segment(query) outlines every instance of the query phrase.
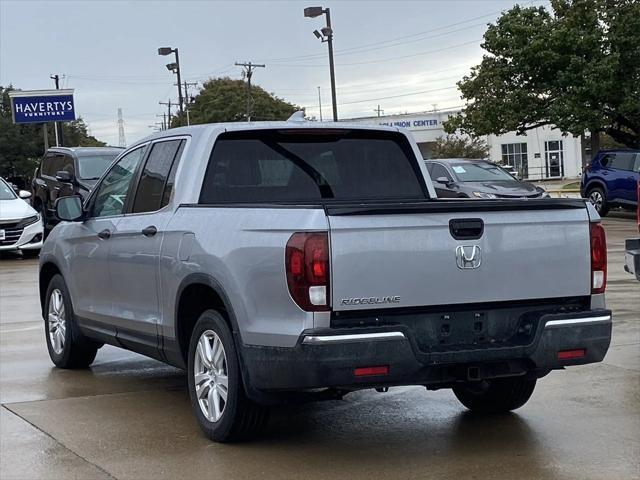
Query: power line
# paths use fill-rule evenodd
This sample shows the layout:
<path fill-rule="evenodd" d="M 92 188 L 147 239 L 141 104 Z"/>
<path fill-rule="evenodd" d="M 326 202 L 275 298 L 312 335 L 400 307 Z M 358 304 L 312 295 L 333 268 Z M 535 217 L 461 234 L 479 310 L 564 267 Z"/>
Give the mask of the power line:
<path fill-rule="evenodd" d="M 407 39 L 414 39 L 407 43 L 414 42 L 416 37 L 420 37 L 426 34 L 436 32 L 484 18 L 492 17 L 501 13 L 505 10 L 498 10 L 490 13 L 475 17 L 434 28 L 411 34 L 380 41 L 363 44 L 357 46 L 341 49 L 336 51 L 336 56 L 345 54 L 348 52 L 379 45 L 396 42 Z M 272 63 L 300 59 L 322 58 L 322 54 L 305 54 L 295 56 L 267 59 L 263 60 Z M 538 0 L 530 0 L 529 5 L 535 4 Z M 392 46 L 396 46 L 404 43 L 399 43 Z M 473 27 L 468 25 L 465 29 Z M 546 0 L 540 3 L 548 3 Z M 446 32 L 449 33 L 456 33 L 454 32 Z"/>

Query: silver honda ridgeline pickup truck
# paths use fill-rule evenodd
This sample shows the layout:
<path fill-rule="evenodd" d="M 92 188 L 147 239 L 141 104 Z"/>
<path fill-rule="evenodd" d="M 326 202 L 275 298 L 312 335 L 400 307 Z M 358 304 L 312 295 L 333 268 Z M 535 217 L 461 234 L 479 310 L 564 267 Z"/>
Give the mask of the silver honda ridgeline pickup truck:
<path fill-rule="evenodd" d="M 88 368 L 104 343 L 122 347 L 188 370 L 188 385 L 193 411 L 203 432 L 214 441 L 229 441 L 257 433 L 266 423 L 269 404 L 315 398 L 338 398 L 353 390 L 417 384 L 432 390 L 450 387 L 464 406 L 476 412 L 495 413 L 520 408 L 531 396 L 537 380 L 555 369 L 602 361 L 610 344 L 612 317 L 605 305 L 606 239 L 596 211 L 583 200 L 437 200 L 419 151 L 409 134 L 394 128 L 293 122 L 203 125 L 167 130 L 134 144 L 117 158 L 83 204 L 78 196 L 59 199 L 55 210 L 62 221 L 46 240 L 40 259 L 40 293 L 48 350 L 53 363 L 62 368 Z"/>

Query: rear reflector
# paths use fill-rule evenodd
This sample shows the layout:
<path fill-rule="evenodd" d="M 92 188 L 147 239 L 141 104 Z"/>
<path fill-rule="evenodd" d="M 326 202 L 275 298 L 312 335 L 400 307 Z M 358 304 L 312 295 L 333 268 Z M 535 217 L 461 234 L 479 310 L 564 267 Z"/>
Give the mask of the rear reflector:
<path fill-rule="evenodd" d="M 576 350 L 571 350 L 559 351 L 557 354 L 557 359 L 560 360 L 564 360 L 581 358 L 585 356 L 586 354 L 586 349 L 574 349 Z"/>
<path fill-rule="evenodd" d="M 591 294 L 597 294 L 604 293 L 606 287 L 607 267 L 607 257 L 606 236 L 603 226 L 599 223 L 590 223 L 591 264 Z"/>
<path fill-rule="evenodd" d="M 387 375 L 389 372 L 389 366 L 376 366 L 372 367 L 362 367 L 354 369 L 354 376 L 360 377 L 361 376 L 366 376 Z"/>

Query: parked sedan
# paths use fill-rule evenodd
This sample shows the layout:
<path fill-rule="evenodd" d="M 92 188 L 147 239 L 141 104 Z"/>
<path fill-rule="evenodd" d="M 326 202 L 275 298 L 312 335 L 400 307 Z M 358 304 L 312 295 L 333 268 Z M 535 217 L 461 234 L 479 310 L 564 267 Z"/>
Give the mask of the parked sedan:
<path fill-rule="evenodd" d="M 426 161 L 426 165 L 438 197 L 443 198 L 481 198 L 486 199 L 509 198 L 545 198 L 549 195 L 543 189 L 528 182 L 521 181 L 515 178 L 499 166 L 491 162 L 483 160 L 457 159 L 435 159 Z"/>
<path fill-rule="evenodd" d="M 40 215 L 25 201 L 31 196 L 30 192 L 22 190 L 17 193 L 4 179 L 0 178 L 0 251 L 15 250 L 20 250 L 24 257 L 34 257 L 39 254 L 43 241 L 43 227 Z"/>

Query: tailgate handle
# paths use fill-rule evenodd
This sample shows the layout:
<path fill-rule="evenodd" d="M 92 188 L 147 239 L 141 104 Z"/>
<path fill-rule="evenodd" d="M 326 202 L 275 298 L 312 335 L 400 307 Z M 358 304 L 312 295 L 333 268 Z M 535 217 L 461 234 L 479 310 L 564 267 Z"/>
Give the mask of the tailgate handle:
<path fill-rule="evenodd" d="M 457 240 L 472 240 L 481 238 L 484 230 L 484 223 L 482 219 L 453 219 L 449 221 L 449 229 L 453 238 Z"/>

